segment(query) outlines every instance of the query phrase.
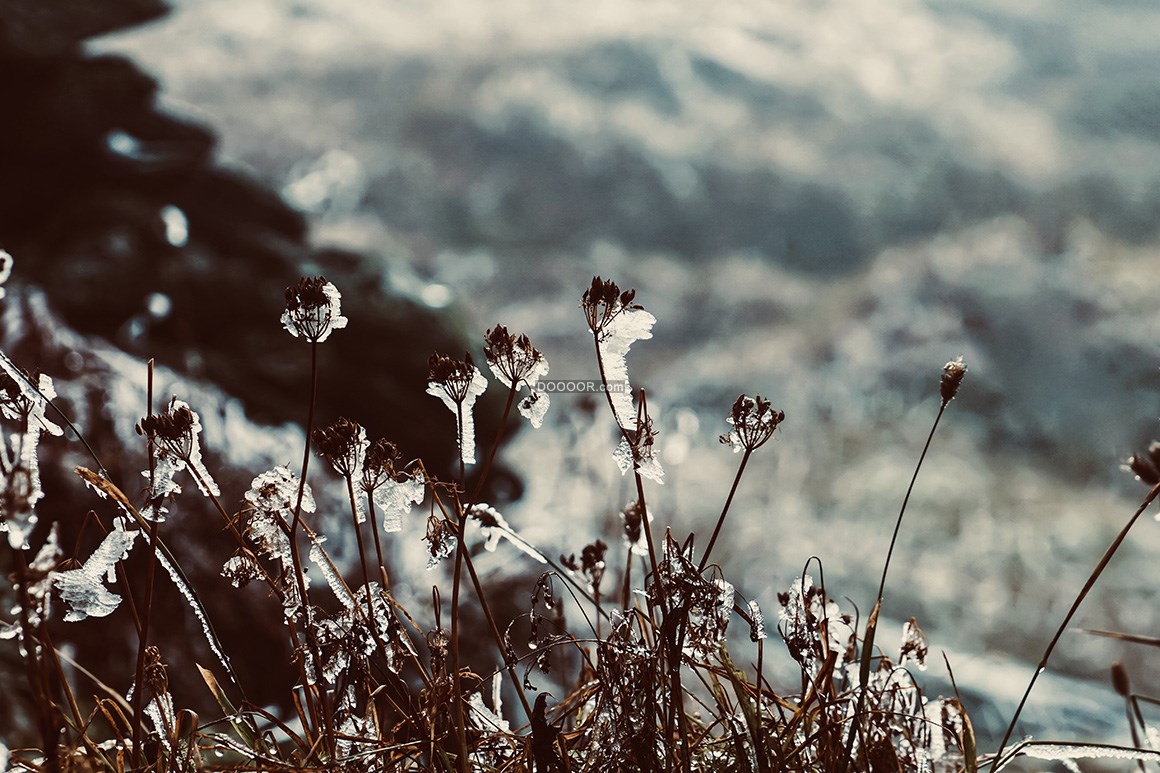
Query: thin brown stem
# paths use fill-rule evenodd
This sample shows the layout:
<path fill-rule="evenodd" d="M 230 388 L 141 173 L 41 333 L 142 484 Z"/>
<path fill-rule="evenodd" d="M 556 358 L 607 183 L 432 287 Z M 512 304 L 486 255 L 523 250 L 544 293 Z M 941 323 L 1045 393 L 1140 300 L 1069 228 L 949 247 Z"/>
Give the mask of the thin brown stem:
<path fill-rule="evenodd" d="M 1160 484 L 1156 484 L 1151 490 L 1106 550 L 1087 579 L 1046 648 L 1008 725 L 990 766 L 992 772 L 996 771 L 1002 759 L 1003 753 L 1032 690 L 1039 677 L 1046 669 L 1055 647 L 1070 624 L 1074 616 L 1126 538 L 1128 534 L 1140 517 L 1160 493 Z"/>
<path fill-rule="evenodd" d="M 754 450 L 748 447 L 744 449 L 743 456 L 724 505 L 698 567 L 698 571 L 703 571 L 707 565 L 709 557 L 716 542 L 734 498 L 747 464 Z"/>

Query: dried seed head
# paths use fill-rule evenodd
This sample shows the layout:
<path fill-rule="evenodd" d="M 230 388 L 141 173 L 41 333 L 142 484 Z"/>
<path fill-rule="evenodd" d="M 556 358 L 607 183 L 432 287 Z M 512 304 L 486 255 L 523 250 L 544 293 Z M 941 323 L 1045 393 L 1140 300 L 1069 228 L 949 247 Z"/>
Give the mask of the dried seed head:
<path fill-rule="evenodd" d="M 487 362 L 497 377 L 510 386 L 533 380 L 541 369 L 544 358 L 541 352 L 534 348 L 526 335 L 517 336 L 510 334 L 505 326 L 499 325 L 486 332 L 484 351 Z"/>
<path fill-rule="evenodd" d="M 720 442 L 730 445 L 735 452 L 744 451 L 752 452 L 769 441 L 773 434 L 785 417 L 784 412 L 772 409 L 770 401 L 764 399 L 759 395 L 752 398 L 742 393 L 736 400 L 726 421 L 734 428 L 727 434 L 720 436 Z"/>
<path fill-rule="evenodd" d="M 947 405 L 955 396 L 967 372 L 967 368 L 963 361 L 964 357 L 960 356 L 954 360 L 946 363 L 943 369 L 940 384 L 940 393 L 943 406 Z"/>
<path fill-rule="evenodd" d="M 168 688 L 167 669 L 161 659 L 159 650 L 156 646 L 150 645 L 145 650 L 145 665 L 143 677 L 143 684 L 147 696 L 156 697 L 165 694 Z"/>
<path fill-rule="evenodd" d="M 1152 441 L 1145 455 L 1134 455 L 1128 458 L 1124 464 L 1124 468 L 1135 474 L 1138 480 L 1150 486 L 1154 486 L 1160 482 L 1160 441 Z"/>
<path fill-rule="evenodd" d="M 429 371 L 428 380 L 430 386 L 439 389 L 452 401 L 457 404 L 461 404 L 467 397 L 475 375 L 477 371 L 470 353 L 465 353 L 464 360 L 458 360 L 449 356 L 435 353 L 430 356 L 428 363 Z"/>
<path fill-rule="evenodd" d="M 159 444 L 177 458 L 188 462 L 193 451 L 195 430 L 200 430 L 200 424 L 196 416 L 186 403 L 174 399 L 167 410 L 159 414 L 151 414 L 140 421 L 137 426 L 138 433 L 146 435 L 152 442 Z"/>
<path fill-rule="evenodd" d="M 401 483 L 410 480 L 410 475 L 402 469 L 401 461 L 402 457 L 401 453 L 395 444 L 380 438 L 370 445 L 365 456 L 361 485 L 365 492 L 372 492 L 385 483 L 388 479 Z"/>
<path fill-rule="evenodd" d="M 598 276 L 594 276 L 591 285 L 582 295 L 580 306 L 584 311 L 590 330 L 598 336 L 604 328 L 617 314 L 626 309 L 639 309 L 643 307 L 633 304 L 636 290 L 632 289 L 621 292 L 619 286 L 611 280 L 603 280 Z"/>
<path fill-rule="evenodd" d="M 337 288 L 322 276 L 312 278 L 304 277 L 295 286 L 289 287 L 285 290 L 286 304 L 281 319 L 283 327 L 295 337 L 300 337 L 311 343 L 319 343 L 325 341 L 332 331 L 346 327 L 348 319 L 341 315 L 340 306 L 341 297 Z"/>
<path fill-rule="evenodd" d="M 1128 698 L 1131 696 L 1130 682 L 1126 669 L 1120 661 L 1114 661 L 1110 672 L 1112 684 L 1116 692 L 1123 697 Z"/>
<path fill-rule="evenodd" d="M 346 478 L 357 477 L 362 478 L 362 464 L 367 443 L 365 430 L 356 422 L 342 418 L 328 428 L 314 430 L 313 441 L 319 454 L 329 462 L 339 474 Z"/>

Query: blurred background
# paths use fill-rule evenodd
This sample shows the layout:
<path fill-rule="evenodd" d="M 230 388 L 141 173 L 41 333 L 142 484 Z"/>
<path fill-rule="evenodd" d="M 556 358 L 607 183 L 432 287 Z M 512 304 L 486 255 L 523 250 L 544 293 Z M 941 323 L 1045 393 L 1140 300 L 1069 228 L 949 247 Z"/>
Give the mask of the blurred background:
<path fill-rule="evenodd" d="M 739 460 L 717 441 L 730 403 L 741 392 L 764 395 L 788 415 L 776 441 L 754 456 L 715 556 L 740 592 L 772 610 L 811 555 L 822 560 L 828 590 L 847 609 L 869 610 L 898 507 L 935 412 L 941 365 L 962 354 L 970 371 L 937 436 L 909 507 L 886 592 L 884 648 L 911 614 L 950 660 L 981 736 L 999 734 L 1046 642 L 1104 549 L 1147 491 L 1120 464 L 1156 436 L 1160 383 L 1160 81 L 1156 78 L 1160 9 L 1148 2 L 874 0 L 746 2 L 715 7 L 683 2 L 404 0 L 174 0 L 167 16 L 86 43 L 89 54 L 123 54 L 160 82 L 159 109 L 217 134 L 217 164 L 280 195 L 302 219 L 303 238 L 330 255 L 366 255 L 365 281 L 476 342 L 495 323 L 529 335 L 550 361 L 552 378 L 594 378 L 595 363 L 577 300 L 595 273 L 615 280 L 658 318 L 653 339 L 636 344 L 628 359 L 633 385 L 649 389 L 667 483 L 646 487 L 658 525 L 707 539 Z M 616 529 L 618 511 L 633 495 L 612 460 L 613 424 L 602 406 L 559 395 L 542 430 L 522 429 L 504 451 L 511 477 L 507 521 L 548 553 L 570 553 Z M 1067 633 L 1024 715 L 1037 736 L 1126 740 L 1121 703 L 1107 682 L 1109 663 L 1123 660 L 1139 691 L 1160 691 L 1156 652 L 1075 631 Z M 1160 635 L 1160 524 L 1142 520 L 1075 621 L 1078 627 Z M 413 369 L 404 334 L 394 342 L 361 339 L 361 369 Z M 399 561 L 414 565 L 417 597 L 429 583 L 420 543 L 399 542 Z M 950 690 L 940 657 L 925 675 L 931 693 Z"/>

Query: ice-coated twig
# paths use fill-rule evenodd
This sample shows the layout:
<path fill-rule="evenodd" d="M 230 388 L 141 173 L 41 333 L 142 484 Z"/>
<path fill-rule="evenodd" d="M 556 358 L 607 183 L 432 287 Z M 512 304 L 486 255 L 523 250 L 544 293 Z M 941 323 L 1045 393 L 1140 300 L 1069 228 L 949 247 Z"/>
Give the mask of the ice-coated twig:
<path fill-rule="evenodd" d="M 485 503 L 479 503 L 469 509 L 467 515 L 478 522 L 485 539 L 484 548 L 490 552 L 495 551 L 501 538 L 507 539 L 512 545 L 541 564 L 546 564 L 547 560 L 540 551 L 525 540 L 511 528 L 502 515 L 494 508 Z"/>

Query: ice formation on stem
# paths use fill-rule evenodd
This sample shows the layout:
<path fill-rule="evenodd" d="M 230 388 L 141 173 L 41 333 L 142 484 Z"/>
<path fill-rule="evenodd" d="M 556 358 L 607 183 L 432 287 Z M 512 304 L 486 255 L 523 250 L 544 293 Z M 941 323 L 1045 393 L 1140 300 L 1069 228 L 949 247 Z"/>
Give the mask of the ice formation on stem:
<path fill-rule="evenodd" d="M 476 400 L 486 389 L 488 383 L 486 379 L 474 364 L 470 354 L 466 354 L 463 361 L 436 353 L 429 358 L 430 373 L 427 393 L 441 399 L 456 417 L 457 435 L 461 458 L 464 464 L 475 464 L 475 435 L 472 409 Z"/>

